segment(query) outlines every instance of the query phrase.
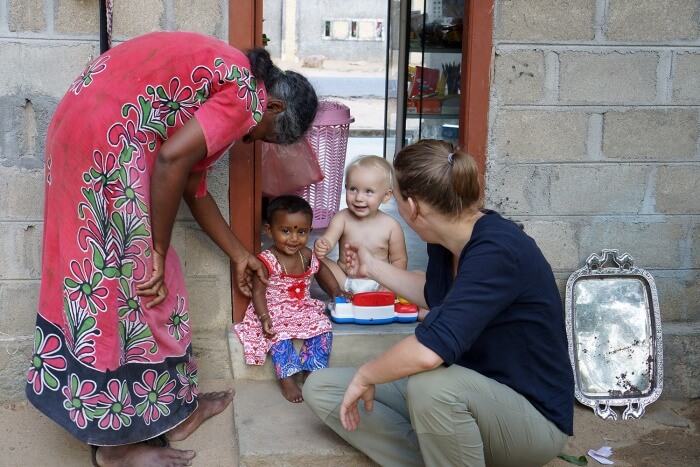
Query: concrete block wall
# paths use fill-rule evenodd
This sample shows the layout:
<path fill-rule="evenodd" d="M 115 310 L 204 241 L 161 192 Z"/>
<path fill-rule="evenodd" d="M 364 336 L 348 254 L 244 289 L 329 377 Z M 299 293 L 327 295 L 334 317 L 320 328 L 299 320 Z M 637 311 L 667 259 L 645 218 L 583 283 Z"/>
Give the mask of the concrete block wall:
<path fill-rule="evenodd" d="M 700 50 L 700 3 L 696 0 L 677 0 L 672 2 L 609 0 L 496 0 L 494 14 L 494 65 L 491 90 L 486 192 L 486 205 L 523 222 L 527 232 L 537 240 L 553 266 L 564 294 L 567 276 L 584 265 L 588 255 L 613 247 L 634 256 L 637 265 L 653 274 L 659 294 L 665 353 L 665 396 L 700 397 L 700 299 Z"/>
<path fill-rule="evenodd" d="M 27 366 L 32 352 L 32 340 L 41 271 L 41 247 L 43 228 L 44 139 L 49 122 L 58 103 L 70 84 L 90 60 L 99 54 L 98 2 L 81 0 L 0 0 L 0 401 L 22 399 Z M 201 231 L 184 205 L 180 210 L 173 237 L 173 246 L 177 249 L 182 261 L 189 293 L 195 348 L 208 354 L 216 351 L 227 357 L 227 349 L 212 343 L 212 335 L 223 339 L 231 314 L 230 276 L 229 261 Z M 155 30 L 193 30 L 226 40 L 228 32 L 228 0 L 118 0 L 114 2 L 113 23 L 113 44 Z M 208 186 L 224 214 L 228 216 L 228 159 L 222 158 L 208 176 Z"/>

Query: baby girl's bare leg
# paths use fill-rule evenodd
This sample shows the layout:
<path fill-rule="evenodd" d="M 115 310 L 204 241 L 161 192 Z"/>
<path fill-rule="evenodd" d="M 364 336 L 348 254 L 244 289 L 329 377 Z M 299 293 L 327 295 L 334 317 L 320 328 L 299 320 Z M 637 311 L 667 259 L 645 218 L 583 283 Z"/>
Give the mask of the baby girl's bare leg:
<path fill-rule="evenodd" d="M 295 403 L 299 403 L 303 401 L 301 389 L 295 380 L 293 375 L 288 377 L 279 379 L 280 384 L 284 397 L 289 401 Z"/>

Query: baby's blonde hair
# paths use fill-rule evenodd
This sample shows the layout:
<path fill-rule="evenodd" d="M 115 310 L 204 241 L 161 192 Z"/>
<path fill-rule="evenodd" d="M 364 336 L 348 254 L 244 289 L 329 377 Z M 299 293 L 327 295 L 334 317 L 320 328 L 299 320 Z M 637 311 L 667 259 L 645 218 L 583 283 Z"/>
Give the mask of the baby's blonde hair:
<path fill-rule="evenodd" d="M 353 159 L 347 167 L 345 173 L 345 179 L 347 180 L 352 169 L 357 167 L 368 168 L 377 168 L 384 172 L 386 179 L 388 189 L 391 190 L 393 186 L 393 170 L 390 164 L 382 157 L 374 155 L 361 155 Z"/>

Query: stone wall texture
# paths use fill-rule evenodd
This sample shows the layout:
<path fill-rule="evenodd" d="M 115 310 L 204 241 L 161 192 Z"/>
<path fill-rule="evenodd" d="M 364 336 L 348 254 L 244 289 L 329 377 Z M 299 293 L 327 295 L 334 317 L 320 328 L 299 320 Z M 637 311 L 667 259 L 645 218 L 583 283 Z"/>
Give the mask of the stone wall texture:
<path fill-rule="evenodd" d="M 99 13 L 97 1 L 73 0 L 0 0 L 0 138 L 0 401 L 23 398 L 24 381 L 33 343 L 33 331 L 41 272 L 41 248 L 43 224 L 44 139 L 49 122 L 58 103 L 70 84 L 90 60 L 99 54 Z M 195 347 L 206 347 L 212 331 L 222 340 L 231 317 L 230 269 L 228 259 L 203 233 L 183 204 L 178 215 L 172 242 L 180 256 L 188 285 Z M 193 30 L 226 40 L 228 32 L 228 0 L 118 0 L 114 2 L 113 46 L 132 37 L 156 30 Z M 224 215 L 228 218 L 228 159 L 223 157 L 208 176 L 208 186 Z"/>
<path fill-rule="evenodd" d="M 493 73 L 491 91 L 486 182 L 486 205 L 522 222 L 527 232 L 537 240 L 553 267 L 563 294 L 568 275 L 585 264 L 587 256 L 611 248 L 630 255 L 656 278 L 664 335 L 666 373 L 665 396 L 700 397 L 700 363 L 698 359 L 700 324 L 700 3 L 696 0 L 655 1 L 593 0 L 495 0 Z M 24 372 L 32 352 L 33 322 L 39 287 L 43 208 L 44 140 L 49 120 L 68 85 L 99 52 L 98 2 L 82 0 L 0 0 L 0 273 L 0 401 L 22 398 Z M 191 302 L 196 347 L 208 348 L 212 332 L 223 336 L 231 314 L 229 263 L 182 207 L 172 240 L 182 259 Z M 229 3 L 225 0 L 119 0 L 115 2 L 113 29 L 115 43 L 155 30 L 193 30 L 226 39 Z M 209 175 L 209 186 L 223 213 L 228 213 L 228 161 L 224 157 Z M 276 17 L 267 24 L 280 24 L 284 19 Z M 298 13 L 306 11 L 300 0 Z"/>
<path fill-rule="evenodd" d="M 486 204 L 523 223 L 526 231 L 537 240 L 553 267 L 565 296 L 566 279 L 573 271 L 585 265 L 587 257 L 604 249 L 617 249 L 634 257 L 636 266 L 651 272 L 658 290 L 665 351 L 665 396 L 700 397 L 700 384 L 695 383 L 700 367 L 696 349 L 700 343 L 700 302 L 698 298 L 700 243 L 700 3 L 696 0 L 673 1 L 573 0 L 554 2 L 543 0 L 496 0 L 494 12 L 494 68 L 491 91 L 486 182 Z"/>

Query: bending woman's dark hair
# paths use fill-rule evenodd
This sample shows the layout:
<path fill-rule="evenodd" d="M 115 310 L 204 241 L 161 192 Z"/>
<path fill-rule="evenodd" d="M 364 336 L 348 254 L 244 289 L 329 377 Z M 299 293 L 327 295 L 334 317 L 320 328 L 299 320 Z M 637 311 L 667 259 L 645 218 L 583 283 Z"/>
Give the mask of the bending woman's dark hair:
<path fill-rule="evenodd" d="M 403 199 L 411 198 L 426 202 L 449 218 L 455 218 L 467 210 L 477 208 L 480 201 L 479 171 L 475 160 L 461 149 L 446 141 L 430 139 L 424 139 L 403 148 L 396 156 L 393 163 L 395 180 Z"/>
<path fill-rule="evenodd" d="M 254 48 L 247 53 L 250 62 L 253 75 L 264 83 L 269 96 L 276 98 L 284 102 L 286 107 L 284 111 L 275 116 L 275 141 L 269 141 L 278 144 L 292 144 L 301 138 L 311 125 L 316 114 L 318 102 L 316 92 L 308 80 L 302 75 L 291 70 L 283 71 L 273 64 L 269 54 L 264 48 Z"/>

